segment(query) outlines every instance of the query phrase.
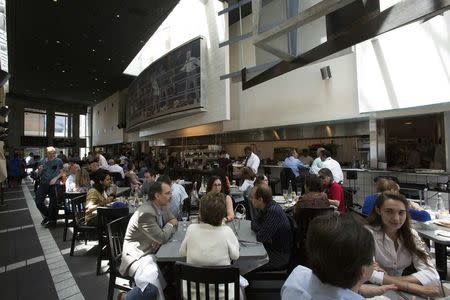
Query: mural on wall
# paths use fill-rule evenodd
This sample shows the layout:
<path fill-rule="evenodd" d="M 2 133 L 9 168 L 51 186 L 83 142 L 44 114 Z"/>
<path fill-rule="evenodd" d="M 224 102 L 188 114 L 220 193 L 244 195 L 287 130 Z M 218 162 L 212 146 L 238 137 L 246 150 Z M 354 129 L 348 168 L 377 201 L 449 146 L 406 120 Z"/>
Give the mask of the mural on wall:
<path fill-rule="evenodd" d="M 138 124 L 152 119 L 170 115 L 177 112 L 187 111 L 196 108 L 201 108 L 205 106 L 201 98 L 201 74 L 200 70 L 201 62 L 201 39 L 200 37 L 175 49 L 168 53 L 146 68 L 132 83 L 128 88 L 127 105 L 127 127 L 131 127 Z"/>

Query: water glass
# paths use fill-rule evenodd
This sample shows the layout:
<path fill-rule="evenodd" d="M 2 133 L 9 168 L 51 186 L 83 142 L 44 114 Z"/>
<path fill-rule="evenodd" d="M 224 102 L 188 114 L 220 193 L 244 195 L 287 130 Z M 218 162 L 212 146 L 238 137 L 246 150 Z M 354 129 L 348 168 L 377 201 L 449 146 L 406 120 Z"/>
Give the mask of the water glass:
<path fill-rule="evenodd" d="M 285 201 L 287 201 L 288 197 L 288 190 L 287 189 L 283 189 L 283 196 Z"/>
<path fill-rule="evenodd" d="M 181 211 L 181 217 L 183 224 L 183 231 L 186 231 L 187 225 L 187 221 L 189 216 L 188 212 L 183 211 L 182 213 Z"/>

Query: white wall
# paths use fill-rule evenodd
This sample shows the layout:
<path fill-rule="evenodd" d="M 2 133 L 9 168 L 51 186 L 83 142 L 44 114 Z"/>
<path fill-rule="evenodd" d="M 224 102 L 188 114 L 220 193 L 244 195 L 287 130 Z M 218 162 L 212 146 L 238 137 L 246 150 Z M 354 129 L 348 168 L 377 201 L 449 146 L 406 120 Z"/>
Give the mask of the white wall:
<path fill-rule="evenodd" d="M 116 92 L 116 93 L 107 98 L 94 106 L 92 111 L 93 117 L 93 137 L 92 135 L 93 146 L 98 146 L 102 145 L 120 143 L 124 142 L 124 136 L 123 129 L 118 129 L 117 124 L 119 124 L 119 113 L 120 101 L 124 96 L 124 92 Z"/>
<path fill-rule="evenodd" d="M 361 112 L 367 112 L 412 107 L 448 102 L 450 101 L 450 13 L 446 12 L 443 16 L 438 16 L 424 23 L 414 23 L 362 43 L 356 46 L 359 99 L 359 107 Z"/>
<path fill-rule="evenodd" d="M 174 121 L 164 121 L 139 131 L 140 137 L 211 123 L 230 119 L 229 98 L 230 85 L 229 80 L 219 80 L 219 76 L 229 72 L 229 58 L 228 47 L 218 48 L 219 43 L 228 38 L 227 21 L 224 15 L 218 16 L 217 13 L 224 8 L 224 4 L 217 0 L 190 0 L 180 2 L 189 4 L 189 8 L 193 6 L 198 14 L 189 22 L 197 22 L 201 26 L 190 26 L 196 30 L 195 35 L 200 35 L 204 37 L 205 41 L 201 60 L 202 68 L 201 77 L 202 87 L 202 97 L 206 97 L 207 107 L 207 111 L 190 116 L 180 118 Z M 172 25 L 170 32 L 185 32 L 186 28 L 184 23 L 177 23 Z M 192 34 L 186 33 L 186 38 L 185 42 L 189 40 Z"/>

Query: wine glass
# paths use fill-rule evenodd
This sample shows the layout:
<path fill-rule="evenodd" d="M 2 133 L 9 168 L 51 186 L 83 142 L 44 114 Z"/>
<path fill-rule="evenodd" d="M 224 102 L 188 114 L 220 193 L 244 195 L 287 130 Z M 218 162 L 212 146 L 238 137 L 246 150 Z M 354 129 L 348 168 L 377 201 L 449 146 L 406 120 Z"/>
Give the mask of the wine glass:
<path fill-rule="evenodd" d="M 184 211 L 181 212 L 181 217 L 183 224 L 183 231 L 186 231 L 187 225 L 187 221 L 189 216 L 188 212 Z"/>
<path fill-rule="evenodd" d="M 242 204 L 238 204 L 236 207 L 234 212 L 236 221 L 237 221 L 237 231 L 239 231 L 240 227 L 241 220 L 245 220 L 246 218 L 246 209 L 244 205 Z"/>
<path fill-rule="evenodd" d="M 288 197 L 288 190 L 287 189 L 283 189 L 283 195 L 285 202 L 287 201 Z"/>

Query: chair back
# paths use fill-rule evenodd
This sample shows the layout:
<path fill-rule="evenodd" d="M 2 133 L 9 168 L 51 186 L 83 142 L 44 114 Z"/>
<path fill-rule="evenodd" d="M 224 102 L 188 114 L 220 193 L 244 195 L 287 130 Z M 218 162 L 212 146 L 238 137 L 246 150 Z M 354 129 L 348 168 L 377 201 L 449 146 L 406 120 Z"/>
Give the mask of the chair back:
<path fill-rule="evenodd" d="M 72 217 L 72 218 L 76 224 L 78 224 L 82 221 L 84 221 L 85 213 L 85 209 L 86 195 L 88 194 L 83 194 L 71 199 Z"/>
<path fill-rule="evenodd" d="M 283 168 L 280 173 L 280 180 L 281 188 L 282 190 L 287 189 L 288 189 L 289 185 L 289 181 L 291 181 L 292 186 L 296 185 L 295 180 L 295 176 L 291 168 Z"/>
<path fill-rule="evenodd" d="M 220 299 L 239 299 L 239 269 L 231 266 L 222 266 L 204 267 L 194 266 L 186 263 L 176 262 L 175 265 L 175 269 L 177 288 L 177 299 L 182 299 L 184 294 L 188 300 L 192 300 L 193 288 L 195 291 L 196 299 L 205 299 L 209 300 L 214 294 L 214 299 L 219 299 L 219 293 L 223 293 L 224 297 L 220 297 Z M 234 283 L 234 289 L 229 291 L 229 283 Z M 205 295 L 200 298 L 200 292 L 204 290 Z M 186 291 L 182 291 L 185 287 Z M 222 288 L 223 292 L 220 291 Z"/>
<path fill-rule="evenodd" d="M 300 248 L 304 246 L 304 244 L 309 226 L 309 224 L 316 216 L 334 214 L 334 210 L 333 206 L 328 208 L 303 208 L 299 209 L 298 213 L 296 213 L 296 220 L 298 228 L 297 231 L 297 243 L 299 244 Z"/>
<path fill-rule="evenodd" d="M 129 214 L 129 208 L 127 207 L 118 208 L 106 207 L 98 207 L 97 209 L 97 213 L 98 227 L 101 228 L 105 228 L 107 224 L 113 221 L 122 217 L 130 215 Z"/>
<path fill-rule="evenodd" d="M 106 230 L 108 242 L 109 260 L 110 258 L 110 272 L 118 272 L 121 260 L 121 257 L 124 239 L 130 217 L 129 215 L 122 217 L 117 219 L 111 222 L 106 225 Z"/>

